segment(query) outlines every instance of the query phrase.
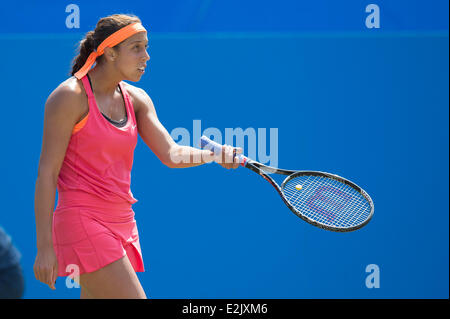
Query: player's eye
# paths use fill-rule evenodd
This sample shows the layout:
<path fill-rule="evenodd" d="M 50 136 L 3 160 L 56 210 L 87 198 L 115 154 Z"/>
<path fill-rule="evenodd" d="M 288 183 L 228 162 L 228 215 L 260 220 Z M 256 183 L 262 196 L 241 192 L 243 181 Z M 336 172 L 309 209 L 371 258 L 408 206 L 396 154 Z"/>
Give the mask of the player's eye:
<path fill-rule="evenodd" d="M 135 47 L 134 45 L 134 49 L 139 49 L 140 47 L 140 45 L 136 45 Z M 146 44 L 143 48 L 146 50 L 147 50 L 149 46 L 147 45 Z"/>

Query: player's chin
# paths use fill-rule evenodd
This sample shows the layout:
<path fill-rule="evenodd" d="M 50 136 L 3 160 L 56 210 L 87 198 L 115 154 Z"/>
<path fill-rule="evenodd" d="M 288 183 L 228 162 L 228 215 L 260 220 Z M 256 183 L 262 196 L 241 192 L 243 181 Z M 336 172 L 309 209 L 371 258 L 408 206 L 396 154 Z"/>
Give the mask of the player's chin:
<path fill-rule="evenodd" d="M 137 69 L 132 72 L 129 72 L 127 75 L 127 80 L 134 82 L 138 82 L 142 77 L 145 72 L 146 71 L 139 70 L 141 69 Z"/>

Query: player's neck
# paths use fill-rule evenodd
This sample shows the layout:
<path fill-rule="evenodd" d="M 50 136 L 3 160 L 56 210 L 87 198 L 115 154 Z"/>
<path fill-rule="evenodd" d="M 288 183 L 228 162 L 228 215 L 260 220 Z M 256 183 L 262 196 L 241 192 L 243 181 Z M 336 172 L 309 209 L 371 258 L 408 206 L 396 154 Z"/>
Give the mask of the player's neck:
<path fill-rule="evenodd" d="M 115 78 L 113 74 L 105 68 L 98 64 L 95 68 L 89 71 L 89 76 L 91 80 L 93 88 L 95 88 L 95 94 L 99 95 L 110 96 L 114 95 L 115 91 L 117 90 L 118 84 L 122 79 Z"/>

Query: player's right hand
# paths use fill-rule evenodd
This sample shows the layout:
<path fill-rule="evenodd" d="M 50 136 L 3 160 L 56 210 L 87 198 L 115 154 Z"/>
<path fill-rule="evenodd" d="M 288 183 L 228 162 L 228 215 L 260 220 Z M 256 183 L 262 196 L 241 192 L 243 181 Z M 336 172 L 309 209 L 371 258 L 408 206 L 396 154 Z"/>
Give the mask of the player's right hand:
<path fill-rule="evenodd" d="M 36 279 L 48 285 L 52 290 L 56 289 L 55 284 L 58 274 L 58 267 L 56 255 L 53 246 L 49 246 L 44 248 L 38 249 L 37 255 L 35 261 L 33 269 Z"/>

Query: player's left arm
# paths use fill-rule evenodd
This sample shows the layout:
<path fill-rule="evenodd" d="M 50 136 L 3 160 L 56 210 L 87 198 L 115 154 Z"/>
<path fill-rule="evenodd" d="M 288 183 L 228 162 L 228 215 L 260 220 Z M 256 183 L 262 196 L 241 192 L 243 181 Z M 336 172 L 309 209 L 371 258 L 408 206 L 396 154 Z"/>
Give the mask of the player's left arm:
<path fill-rule="evenodd" d="M 178 145 L 173 139 L 166 129 L 159 120 L 152 100 L 144 90 L 133 86 L 133 103 L 135 110 L 138 132 L 142 139 L 146 144 L 155 154 L 160 160 L 165 165 L 172 168 L 179 168 L 192 167 L 216 160 L 212 155 L 211 151 L 186 146 Z"/>

